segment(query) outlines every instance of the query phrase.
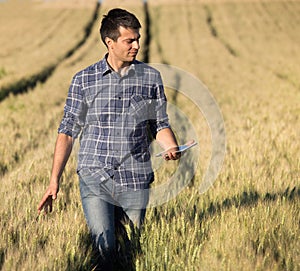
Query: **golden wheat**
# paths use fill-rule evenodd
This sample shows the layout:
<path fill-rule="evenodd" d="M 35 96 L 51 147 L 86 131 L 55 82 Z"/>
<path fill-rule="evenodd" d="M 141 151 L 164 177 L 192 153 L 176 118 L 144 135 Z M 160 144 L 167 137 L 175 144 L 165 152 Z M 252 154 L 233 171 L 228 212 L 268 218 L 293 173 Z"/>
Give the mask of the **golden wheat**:
<path fill-rule="evenodd" d="M 209 128 L 203 116 L 191 101 L 169 89 L 167 93 L 170 103 L 175 104 L 189 117 L 196 128 L 201 152 L 199 168 L 193 181 L 176 197 L 163 205 L 148 209 L 145 224 L 140 237 L 141 250 L 135 256 L 136 270 L 300 270 L 299 183 L 300 175 L 299 144 L 300 58 L 299 41 L 300 3 L 295 1 L 188 1 L 184 3 L 161 0 L 155 2 L 149 1 L 151 24 L 150 62 L 160 62 L 177 66 L 197 76 L 209 87 L 223 113 L 226 130 L 226 158 L 217 180 L 207 193 L 200 195 L 198 189 L 209 160 L 211 149 Z M 100 43 L 98 32 L 100 18 L 113 4 L 106 0 L 101 7 L 97 22 L 85 42 L 70 57 L 59 60 L 66 50 L 59 52 L 61 48 L 70 48 L 80 40 L 83 29 L 92 14 L 92 9 L 83 5 L 74 9 L 70 1 L 61 6 L 56 0 L 40 6 L 34 1 L 8 1 L 0 4 L 1 19 L 9 21 L 11 29 L 1 28 L 2 55 L 6 54 L 1 63 L 0 82 L 9 82 L 36 73 L 46 65 L 58 60 L 56 69 L 45 83 L 40 83 L 31 91 L 15 96 L 11 95 L 0 103 L 0 156 L 1 192 L 2 200 L 0 210 L 0 270 L 92 270 L 93 266 L 90 239 L 81 208 L 77 177 L 75 173 L 77 144 L 63 175 L 61 188 L 52 215 L 37 217 L 36 207 L 48 183 L 57 127 L 61 118 L 64 101 L 72 75 L 77 71 L 103 57 L 105 49 Z M 163 163 L 156 175 L 158 179 L 156 185 L 163 183 L 176 169 L 176 164 Z M 120 1 L 115 4 L 134 11 L 143 22 L 144 18 L 142 3 Z M 53 39 L 36 48 L 52 33 Z M 128 229 L 131 240 L 137 243 L 136 236 Z M 18 34 L 23 24 L 28 31 L 23 31 L 24 36 Z M 64 27 L 58 27 L 59 21 L 64 21 Z M 24 20 L 27 11 L 31 19 Z M 12 63 L 21 63 L 19 69 Z"/>

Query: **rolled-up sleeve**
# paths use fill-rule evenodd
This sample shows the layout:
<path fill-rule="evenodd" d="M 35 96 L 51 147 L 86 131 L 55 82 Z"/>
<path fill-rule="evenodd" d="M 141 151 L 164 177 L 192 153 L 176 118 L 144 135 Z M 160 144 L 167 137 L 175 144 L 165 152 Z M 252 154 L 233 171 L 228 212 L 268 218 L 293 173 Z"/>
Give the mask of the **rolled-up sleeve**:
<path fill-rule="evenodd" d="M 71 83 L 66 101 L 64 108 L 64 114 L 58 129 L 58 133 L 62 133 L 72 137 L 73 138 L 77 138 L 83 126 L 85 121 L 86 109 L 86 105 L 84 100 L 84 96 L 82 90 L 81 85 L 76 75 L 75 75 Z"/>
<path fill-rule="evenodd" d="M 155 98 L 154 102 L 152 110 L 151 108 L 152 114 L 150 114 L 155 116 L 151 118 L 150 125 L 150 129 L 153 136 L 156 137 L 157 132 L 165 128 L 169 128 L 170 127 L 169 120 L 167 112 L 167 99 L 164 90 L 162 79 L 159 73 L 157 75 L 155 86 Z"/>

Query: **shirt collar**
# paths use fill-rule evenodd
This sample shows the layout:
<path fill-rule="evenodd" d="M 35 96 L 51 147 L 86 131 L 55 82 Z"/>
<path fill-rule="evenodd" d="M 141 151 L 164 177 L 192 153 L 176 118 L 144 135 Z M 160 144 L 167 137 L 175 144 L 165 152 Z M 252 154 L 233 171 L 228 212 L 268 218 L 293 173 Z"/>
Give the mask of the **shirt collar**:
<path fill-rule="evenodd" d="M 101 61 L 100 60 L 100 65 L 102 72 L 102 74 L 103 76 L 111 72 L 112 72 L 112 70 L 107 61 L 107 55 L 108 55 L 107 53 Z"/>
<path fill-rule="evenodd" d="M 114 71 L 113 70 L 108 63 L 107 60 L 108 53 L 107 53 L 100 62 L 100 64 L 102 72 L 102 76 L 106 76 L 105 75 L 110 73 Z M 134 75 L 137 71 L 137 67 L 138 61 L 134 60 L 129 67 L 127 73 L 128 74 Z"/>

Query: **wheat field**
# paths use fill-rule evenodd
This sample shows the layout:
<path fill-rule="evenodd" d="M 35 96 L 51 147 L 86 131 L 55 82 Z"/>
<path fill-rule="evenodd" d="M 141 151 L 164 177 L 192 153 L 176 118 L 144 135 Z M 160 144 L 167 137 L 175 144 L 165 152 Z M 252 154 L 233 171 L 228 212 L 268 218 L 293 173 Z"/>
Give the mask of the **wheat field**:
<path fill-rule="evenodd" d="M 149 0 L 146 5 L 139 0 L 97 2 L 78 0 L 53 1 L 8 0 L 0 2 L 0 57 L 0 173 L 1 185 L 0 230 L 0 270 L 94 270 L 93 253 L 81 206 L 76 168 L 76 145 L 63 175 L 59 194 L 52 214 L 37 217 L 37 205 L 48 185 L 57 130 L 63 111 L 63 107 L 71 78 L 79 70 L 101 59 L 106 51 L 99 38 L 99 24 L 103 14 L 113 7 L 122 7 L 134 12 L 143 24 L 139 60 L 176 66 L 199 78 L 209 89 L 222 112 L 226 134 L 226 155 L 219 175 L 207 192 L 200 194 L 199 189 L 211 152 L 210 127 L 194 104 L 170 89 L 166 90 L 169 101 L 185 112 L 195 127 L 201 152 L 198 167 L 193 179 L 177 197 L 159 206 L 148 208 L 144 227 L 139 238 L 127 227 L 132 243 L 140 242 L 140 249 L 132 257 L 133 270 L 141 271 L 258 270 L 300 270 L 300 124 L 300 2 L 285 0 L 270 1 L 248 0 L 189 0 L 184 2 L 176 0 Z M 156 175 L 158 183 L 164 183 L 176 169 L 177 163 L 162 163 Z M 120 266 L 120 270 L 130 270 L 126 267 Z M 171 124 L 177 120 L 170 118 Z"/>

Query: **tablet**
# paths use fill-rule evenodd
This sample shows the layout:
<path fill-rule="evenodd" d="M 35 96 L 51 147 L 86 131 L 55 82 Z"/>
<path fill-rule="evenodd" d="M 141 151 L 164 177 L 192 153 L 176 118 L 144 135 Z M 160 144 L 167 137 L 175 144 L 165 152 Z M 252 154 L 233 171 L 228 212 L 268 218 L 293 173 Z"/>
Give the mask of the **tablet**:
<path fill-rule="evenodd" d="M 196 145 L 197 145 L 197 141 L 196 143 L 194 140 L 190 140 L 192 141 L 189 141 L 183 145 L 178 146 L 179 149 L 175 152 L 178 153 L 182 153 L 186 151 Z M 167 150 L 165 151 L 161 151 L 163 152 L 158 153 L 154 156 L 159 157 L 161 156 L 167 152 Z"/>

